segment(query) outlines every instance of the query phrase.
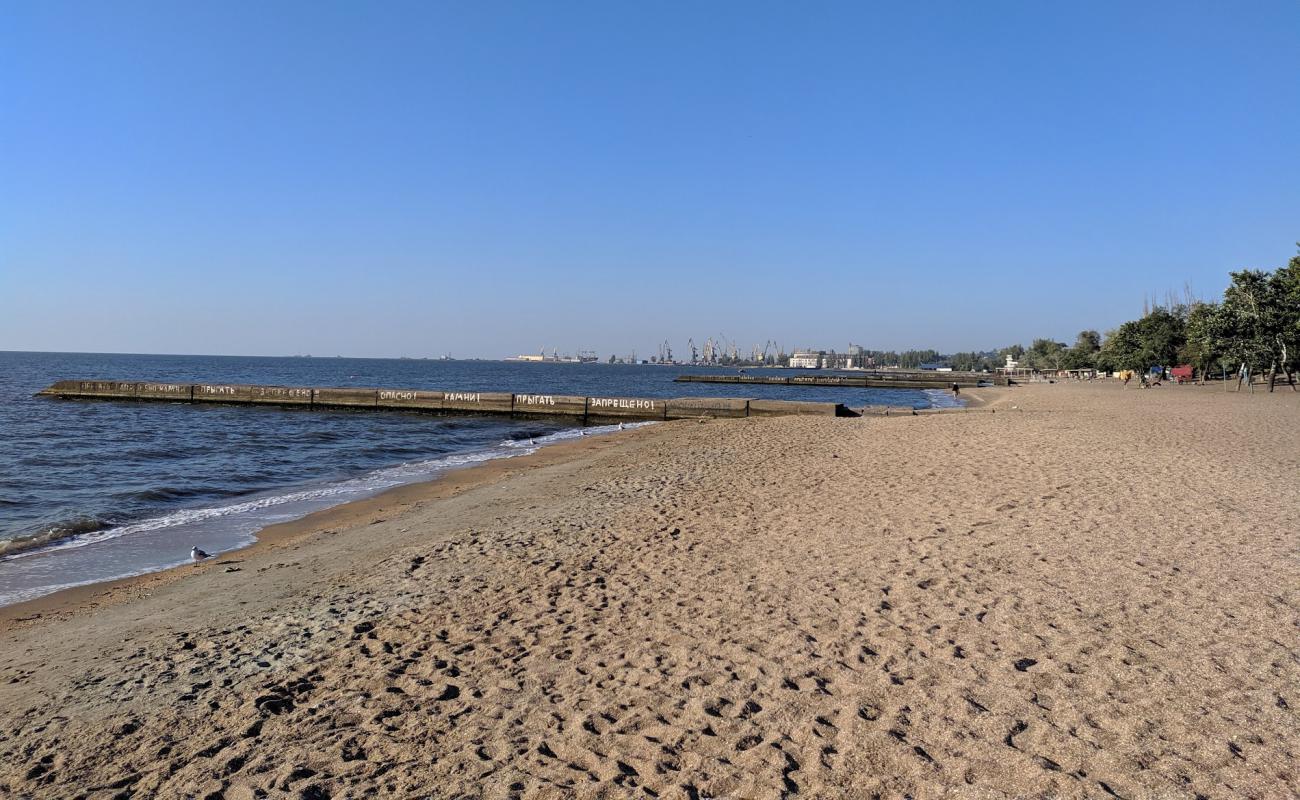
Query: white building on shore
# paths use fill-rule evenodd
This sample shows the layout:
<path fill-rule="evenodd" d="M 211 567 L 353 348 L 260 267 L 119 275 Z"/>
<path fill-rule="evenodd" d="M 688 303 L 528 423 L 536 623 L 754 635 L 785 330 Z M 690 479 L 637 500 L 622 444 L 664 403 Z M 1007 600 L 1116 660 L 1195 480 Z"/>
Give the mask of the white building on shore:
<path fill-rule="evenodd" d="M 791 355 L 789 365 L 792 368 L 820 369 L 822 367 L 824 351 L 799 351 Z"/>

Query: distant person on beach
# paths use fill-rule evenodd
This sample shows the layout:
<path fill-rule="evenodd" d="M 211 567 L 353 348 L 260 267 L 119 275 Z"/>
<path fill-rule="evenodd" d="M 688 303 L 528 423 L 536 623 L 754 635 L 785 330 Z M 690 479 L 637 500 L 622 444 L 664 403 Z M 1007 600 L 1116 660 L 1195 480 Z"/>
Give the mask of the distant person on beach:
<path fill-rule="evenodd" d="M 952 392 L 955 397 L 960 395 L 960 387 L 958 383 L 954 382 L 951 387 Z"/>
<path fill-rule="evenodd" d="M 1123 376 L 1123 385 L 1126 387 L 1129 383 L 1133 374 L 1129 371 L 1126 371 Z"/>

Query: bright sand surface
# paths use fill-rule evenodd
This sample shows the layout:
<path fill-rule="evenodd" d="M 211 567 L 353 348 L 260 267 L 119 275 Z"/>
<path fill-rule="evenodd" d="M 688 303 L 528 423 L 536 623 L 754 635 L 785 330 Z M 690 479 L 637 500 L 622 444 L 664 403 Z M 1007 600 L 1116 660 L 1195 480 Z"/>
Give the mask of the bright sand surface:
<path fill-rule="evenodd" d="M 978 411 L 895 418 L 784 418 L 672 423 L 549 448 L 534 456 L 472 469 L 271 530 L 256 547 L 206 565 L 60 595 L 6 610 L 0 623 L 0 797 L 830 797 L 1293 797 L 1300 786 L 1300 395 L 1167 386 L 1147 391 L 1110 384 L 1030 386 L 985 392 L 990 403 Z"/>

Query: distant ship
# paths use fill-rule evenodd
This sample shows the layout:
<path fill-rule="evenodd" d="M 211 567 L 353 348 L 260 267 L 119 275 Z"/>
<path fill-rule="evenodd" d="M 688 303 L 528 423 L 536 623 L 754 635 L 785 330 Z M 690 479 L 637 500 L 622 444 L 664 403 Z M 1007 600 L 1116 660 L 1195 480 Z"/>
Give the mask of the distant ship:
<path fill-rule="evenodd" d="M 426 361 L 431 359 L 426 356 L 416 358 L 407 356 L 402 356 L 397 359 L 400 360 L 422 360 Z M 438 357 L 431 360 L 444 361 L 450 361 L 454 360 L 449 353 L 447 355 Z"/>
<path fill-rule="evenodd" d="M 537 354 L 524 354 L 504 359 L 511 362 L 548 363 L 591 363 L 597 361 L 597 356 L 594 351 L 586 350 L 582 351 L 576 356 L 567 354 L 561 355 L 554 349 L 548 354 L 543 347 Z"/>

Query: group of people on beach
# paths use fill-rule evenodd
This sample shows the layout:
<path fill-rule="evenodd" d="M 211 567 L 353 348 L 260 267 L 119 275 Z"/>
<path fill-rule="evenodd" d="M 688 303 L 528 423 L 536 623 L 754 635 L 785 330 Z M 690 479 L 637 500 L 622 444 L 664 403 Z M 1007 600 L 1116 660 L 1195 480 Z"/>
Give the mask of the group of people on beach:
<path fill-rule="evenodd" d="M 1160 378 L 1150 379 L 1147 373 L 1142 373 L 1140 377 L 1140 388 L 1144 389 L 1161 386 L 1161 382 Z M 1123 385 L 1126 387 L 1132 379 L 1134 372 L 1128 371 L 1123 374 Z"/>

